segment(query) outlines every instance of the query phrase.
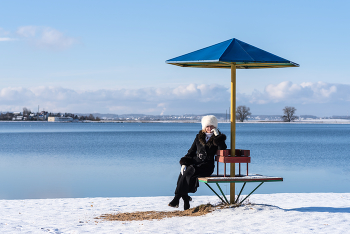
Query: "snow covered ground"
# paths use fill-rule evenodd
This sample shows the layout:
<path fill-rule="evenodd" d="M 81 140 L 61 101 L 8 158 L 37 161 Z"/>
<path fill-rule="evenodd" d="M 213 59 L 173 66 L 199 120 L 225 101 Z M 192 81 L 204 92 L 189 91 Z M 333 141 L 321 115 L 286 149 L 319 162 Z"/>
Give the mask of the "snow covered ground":
<path fill-rule="evenodd" d="M 148 221 L 107 221 L 93 218 L 108 213 L 144 211 L 172 211 L 176 209 L 166 206 L 172 197 L 85 198 L 67 199 L 39 199 L 17 200 L 0 200 L 0 233 L 128 233 L 333 233 L 347 233 L 350 229 L 350 193 L 281 193 L 279 194 L 253 194 L 248 201 L 252 203 L 240 207 L 217 210 L 204 216 L 192 217 L 179 217 Z M 193 196 L 191 207 L 207 203 L 216 204 L 219 199 L 215 196 Z"/>

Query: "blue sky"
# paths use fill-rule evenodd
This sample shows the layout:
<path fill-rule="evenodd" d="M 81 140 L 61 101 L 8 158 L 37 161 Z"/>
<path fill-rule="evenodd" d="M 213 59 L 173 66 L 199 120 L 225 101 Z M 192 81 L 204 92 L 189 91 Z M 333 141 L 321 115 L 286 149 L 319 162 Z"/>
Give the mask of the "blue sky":
<path fill-rule="evenodd" d="M 237 70 L 237 105 L 245 105 L 251 108 L 252 114 L 281 114 L 284 106 L 295 106 L 298 115 L 310 114 L 319 116 L 350 115 L 350 87 L 349 48 L 350 34 L 348 28 L 350 24 L 349 1 L 166 1 L 85 1 L 8 1 L 0 5 L 0 111 L 21 111 L 24 106 L 32 110 L 43 109 L 54 112 L 99 113 L 187 114 L 224 113 L 230 107 L 230 71 L 226 69 L 183 68 L 166 64 L 165 60 L 230 39 L 235 38 L 300 64 L 299 68 Z"/>

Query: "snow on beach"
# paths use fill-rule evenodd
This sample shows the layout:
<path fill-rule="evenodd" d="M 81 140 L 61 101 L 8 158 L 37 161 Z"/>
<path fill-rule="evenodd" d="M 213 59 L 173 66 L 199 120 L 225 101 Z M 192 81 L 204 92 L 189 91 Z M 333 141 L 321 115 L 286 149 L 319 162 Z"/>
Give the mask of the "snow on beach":
<path fill-rule="evenodd" d="M 128 221 L 108 221 L 95 218 L 103 214 L 107 214 L 122 212 L 151 211 L 173 211 L 177 209 L 166 206 L 172 197 L 153 197 L 85 198 L 43 199 L 13 200 L 0 200 L 0 233 L 13 233 L 17 232 L 26 233 L 234 233 L 346 233 L 350 228 L 350 193 L 281 193 L 279 194 L 253 194 L 249 199 L 249 203 L 237 208 L 230 208 L 218 210 L 203 216 L 191 217 L 177 217 L 158 220 Z M 219 199 L 215 196 L 193 196 L 191 207 L 209 203 L 216 204 Z M 182 202 L 179 207 L 182 211 Z"/>

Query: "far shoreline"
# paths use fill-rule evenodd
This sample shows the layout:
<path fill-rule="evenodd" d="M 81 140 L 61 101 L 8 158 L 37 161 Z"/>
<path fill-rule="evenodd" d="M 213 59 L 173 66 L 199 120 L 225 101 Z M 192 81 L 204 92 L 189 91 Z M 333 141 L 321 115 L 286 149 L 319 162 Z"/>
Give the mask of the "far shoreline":
<path fill-rule="evenodd" d="M 150 121 L 144 120 L 140 121 L 134 120 L 101 120 L 99 121 L 77 121 L 69 122 L 59 121 L 55 122 L 43 121 L 0 121 L 0 123 L 68 123 L 122 123 L 196 123 L 200 124 L 200 121 L 196 120 L 197 121 L 185 120 L 178 120 L 174 121 L 168 120 Z M 319 119 L 315 120 L 307 120 L 290 122 L 278 121 L 252 121 L 236 122 L 236 124 L 350 124 L 350 120 L 344 119 Z M 230 122 L 223 121 L 219 121 L 220 124 L 230 124 Z"/>

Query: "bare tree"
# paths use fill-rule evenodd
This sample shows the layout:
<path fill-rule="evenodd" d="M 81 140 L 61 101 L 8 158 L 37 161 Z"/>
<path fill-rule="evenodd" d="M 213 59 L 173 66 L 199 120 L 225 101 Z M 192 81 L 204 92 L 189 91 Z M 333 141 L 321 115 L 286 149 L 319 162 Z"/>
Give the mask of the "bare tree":
<path fill-rule="evenodd" d="M 25 107 L 23 107 L 23 116 L 29 116 L 27 115 L 31 114 L 31 110 Z"/>
<path fill-rule="evenodd" d="M 14 115 L 13 113 L 6 112 L 8 113 L 2 113 L 0 116 L 0 120 L 13 120 L 11 119 L 15 116 Z"/>
<path fill-rule="evenodd" d="M 94 121 L 95 119 L 93 115 L 91 114 L 87 117 L 87 121 L 88 120 Z"/>
<path fill-rule="evenodd" d="M 284 115 L 282 117 L 283 121 L 286 122 L 291 122 L 295 120 L 296 119 L 298 119 L 298 117 L 294 115 L 296 110 L 296 108 L 287 106 L 283 109 Z"/>
<path fill-rule="evenodd" d="M 236 119 L 240 121 L 240 122 L 244 122 L 243 121 L 248 119 L 248 115 L 249 116 L 251 115 L 250 108 L 245 106 L 238 106 L 236 112 Z"/>

